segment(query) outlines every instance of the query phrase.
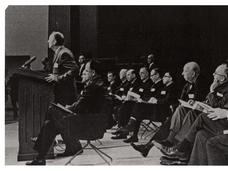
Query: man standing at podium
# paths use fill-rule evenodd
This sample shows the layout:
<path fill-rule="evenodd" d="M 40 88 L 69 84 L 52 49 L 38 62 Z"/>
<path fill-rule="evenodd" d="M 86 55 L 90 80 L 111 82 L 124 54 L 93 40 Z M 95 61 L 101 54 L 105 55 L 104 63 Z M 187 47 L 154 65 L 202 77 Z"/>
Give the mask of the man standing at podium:
<path fill-rule="evenodd" d="M 54 55 L 53 60 L 50 61 L 51 58 L 47 58 L 44 60 L 48 61 L 48 63 L 49 67 L 47 67 L 51 73 L 45 78 L 47 82 L 54 83 L 54 87 L 55 103 L 59 103 L 63 105 L 69 104 L 68 105 L 73 103 L 76 97 L 76 89 L 74 83 L 74 77 L 77 71 L 78 71 L 78 67 L 75 61 L 74 57 L 72 53 L 69 49 L 64 46 L 64 37 L 62 33 L 58 32 L 52 32 L 49 38 L 48 42 L 49 48 L 53 50 L 54 51 Z M 43 61 L 43 65 L 47 65 L 47 63 Z"/>

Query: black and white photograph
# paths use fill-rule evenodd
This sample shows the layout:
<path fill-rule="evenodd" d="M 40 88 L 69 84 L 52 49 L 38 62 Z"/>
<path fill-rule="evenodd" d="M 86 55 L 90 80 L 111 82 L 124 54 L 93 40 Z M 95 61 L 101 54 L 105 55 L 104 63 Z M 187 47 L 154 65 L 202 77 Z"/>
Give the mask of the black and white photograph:
<path fill-rule="evenodd" d="M 207 4 L 199 5 L 139 4 L 135 5 L 127 4 L 100 4 L 47 4 L 43 5 L 11 4 L 5 6 L 4 13 L 4 63 L 2 67 L 4 75 L 2 87 L 4 95 L 2 104 L 4 115 L 4 146 L 3 144 L 5 166 L 21 165 L 28 168 L 35 165 L 60 166 L 139 166 L 203 166 L 228 165 L 228 5 L 215 5 Z"/>

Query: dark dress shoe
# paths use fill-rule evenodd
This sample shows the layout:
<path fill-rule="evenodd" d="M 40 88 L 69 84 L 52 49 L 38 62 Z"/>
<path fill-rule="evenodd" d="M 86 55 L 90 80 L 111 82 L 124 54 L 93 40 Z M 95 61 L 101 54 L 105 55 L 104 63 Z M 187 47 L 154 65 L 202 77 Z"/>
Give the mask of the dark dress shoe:
<path fill-rule="evenodd" d="M 136 136 L 132 136 L 127 139 L 123 140 L 123 142 L 128 143 L 138 142 L 138 137 Z"/>
<path fill-rule="evenodd" d="M 113 135 L 117 135 L 121 133 L 121 131 L 122 127 L 118 128 L 115 132 L 110 133 Z"/>
<path fill-rule="evenodd" d="M 110 138 L 112 139 L 126 139 L 127 137 L 127 135 L 125 134 L 119 134 L 113 137 Z"/>
<path fill-rule="evenodd" d="M 161 156 L 160 159 L 161 161 L 165 160 L 163 161 L 170 160 L 180 160 L 177 158 L 170 158 L 166 156 Z"/>
<path fill-rule="evenodd" d="M 187 162 L 185 161 L 175 160 L 171 160 L 163 156 L 162 155 L 160 164 L 163 165 L 187 165 Z"/>
<path fill-rule="evenodd" d="M 147 157 L 148 154 L 150 150 L 153 146 L 153 144 L 148 145 L 150 144 L 144 145 L 136 145 L 133 143 L 131 143 L 131 145 L 135 150 L 140 152 L 143 157 Z"/>
<path fill-rule="evenodd" d="M 46 163 L 45 159 L 39 160 L 36 159 L 30 162 L 27 162 L 26 165 L 46 165 Z"/>
<path fill-rule="evenodd" d="M 78 154 L 76 155 L 79 155 L 83 153 L 83 150 L 80 149 L 75 152 L 69 152 L 65 151 L 64 153 L 59 153 L 55 156 L 58 158 L 63 157 L 67 157 L 75 155 L 77 152 Z"/>
<path fill-rule="evenodd" d="M 161 151 L 167 158 L 172 159 L 177 159 L 181 161 L 188 161 L 188 156 L 183 152 L 178 151 L 178 149 L 174 148 L 163 147 L 161 150 Z"/>

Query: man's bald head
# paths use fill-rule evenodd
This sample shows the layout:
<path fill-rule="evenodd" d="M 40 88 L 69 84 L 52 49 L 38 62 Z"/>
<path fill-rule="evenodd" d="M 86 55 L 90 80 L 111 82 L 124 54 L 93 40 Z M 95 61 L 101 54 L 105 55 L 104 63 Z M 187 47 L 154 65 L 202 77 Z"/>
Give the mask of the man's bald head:
<path fill-rule="evenodd" d="M 62 46 L 64 43 L 64 35 L 60 32 L 55 32 L 55 31 L 51 33 L 48 40 L 49 48 L 53 48 L 55 46 Z"/>
<path fill-rule="evenodd" d="M 183 70 L 182 74 L 185 80 L 191 83 L 195 81 L 197 79 L 200 74 L 200 69 L 199 65 L 195 62 L 189 62 L 185 64 Z"/>

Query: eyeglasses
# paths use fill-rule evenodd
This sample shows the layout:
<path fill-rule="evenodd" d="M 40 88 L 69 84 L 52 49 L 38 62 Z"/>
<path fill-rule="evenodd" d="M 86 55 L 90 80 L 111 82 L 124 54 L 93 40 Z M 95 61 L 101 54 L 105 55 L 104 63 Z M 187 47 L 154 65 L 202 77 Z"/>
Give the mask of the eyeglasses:
<path fill-rule="evenodd" d="M 171 76 L 167 75 L 165 75 L 162 77 L 166 78 L 164 77 L 171 78 Z"/>
<path fill-rule="evenodd" d="M 158 74 L 156 72 L 155 74 L 151 74 L 150 77 L 152 77 Z"/>
<path fill-rule="evenodd" d="M 213 75 L 217 75 L 220 76 L 225 77 L 227 76 L 214 72 Z"/>

